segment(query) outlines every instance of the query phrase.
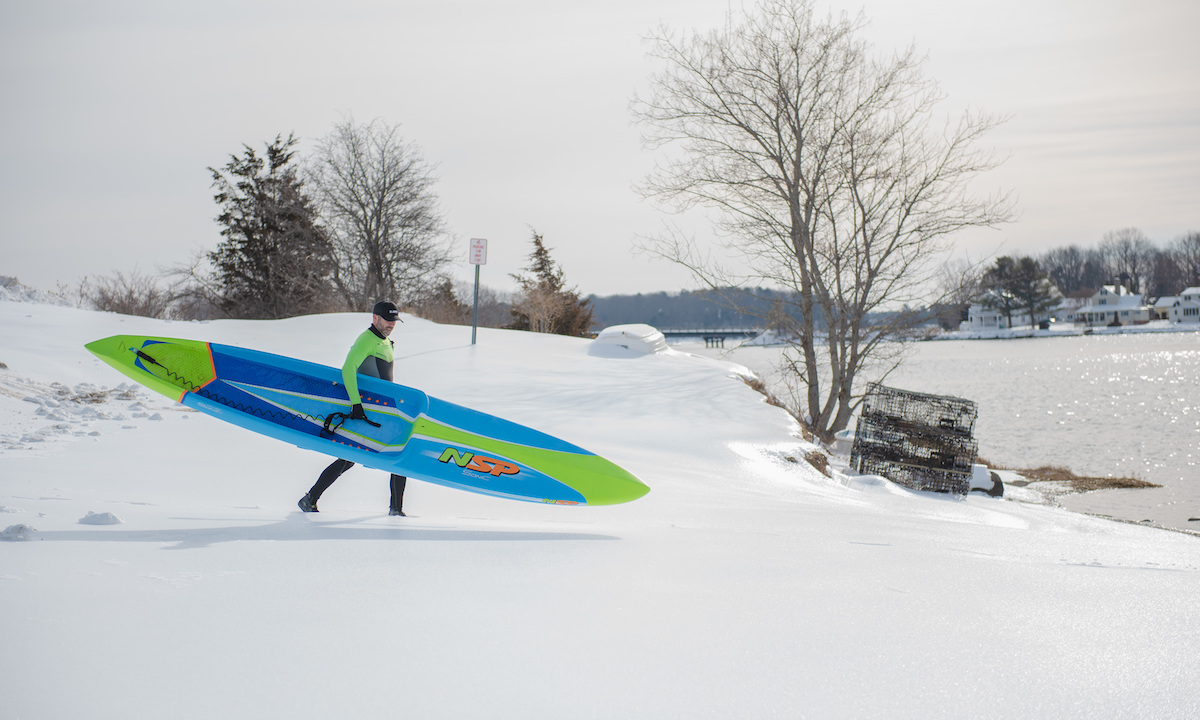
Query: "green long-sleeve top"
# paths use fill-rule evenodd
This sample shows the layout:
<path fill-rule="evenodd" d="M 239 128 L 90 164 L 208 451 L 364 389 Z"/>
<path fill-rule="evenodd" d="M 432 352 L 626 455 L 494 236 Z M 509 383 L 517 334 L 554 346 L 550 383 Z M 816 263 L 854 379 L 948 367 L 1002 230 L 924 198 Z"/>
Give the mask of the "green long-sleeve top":
<path fill-rule="evenodd" d="M 382 335 L 372 326 L 362 333 L 353 344 L 342 368 L 342 376 L 351 404 L 362 403 L 358 388 L 357 374 L 361 374 L 392 381 L 392 364 L 394 360 L 394 342 Z"/>

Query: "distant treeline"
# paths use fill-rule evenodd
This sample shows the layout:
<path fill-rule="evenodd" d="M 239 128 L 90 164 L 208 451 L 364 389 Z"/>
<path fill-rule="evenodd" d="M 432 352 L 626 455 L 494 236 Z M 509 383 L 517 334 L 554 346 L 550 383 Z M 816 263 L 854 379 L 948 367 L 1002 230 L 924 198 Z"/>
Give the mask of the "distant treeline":
<path fill-rule="evenodd" d="M 768 326 L 772 313 L 795 314 L 795 308 L 790 305 L 791 293 L 763 288 L 687 291 L 675 293 L 662 292 L 636 295 L 588 296 L 594 319 L 593 328 L 598 330 L 612 325 L 642 323 L 661 329 L 683 330 L 761 328 Z"/>
<path fill-rule="evenodd" d="M 1200 285 L 1200 231 L 1190 231 L 1169 242 L 1157 244 L 1139 229 L 1131 227 L 1107 232 L 1096 248 L 1083 248 L 1077 245 L 1054 248 L 1036 258 L 1038 266 L 1065 297 L 1088 297 L 1105 285 L 1121 285 L 1131 292 L 1145 295 L 1150 298 L 1177 295 L 1187 288 Z"/>

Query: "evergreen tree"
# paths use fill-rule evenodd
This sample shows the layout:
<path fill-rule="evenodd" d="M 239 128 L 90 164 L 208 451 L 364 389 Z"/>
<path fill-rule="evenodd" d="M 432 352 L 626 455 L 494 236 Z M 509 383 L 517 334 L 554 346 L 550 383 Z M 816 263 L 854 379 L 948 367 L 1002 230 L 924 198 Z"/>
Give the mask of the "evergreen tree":
<path fill-rule="evenodd" d="M 984 306 L 1002 311 L 1008 322 L 1008 326 L 1012 327 L 1012 313 L 1017 310 L 1024 310 L 1029 314 L 1031 323 L 1036 323 L 1039 315 L 1043 315 L 1060 301 L 1061 295 L 1035 260 L 1029 257 L 1014 258 L 1006 256 L 997 259 L 995 265 L 984 273 L 981 284 L 987 293 L 982 302 Z"/>
<path fill-rule="evenodd" d="M 1007 319 L 1008 327 L 1012 328 L 1012 312 L 1020 308 L 1021 304 L 1012 291 L 1013 279 L 1016 273 L 1016 262 L 1012 257 L 1004 256 L 997 259 L 994 266 L 986 270 L 981 281 L 981 287 L 985 293 L 981 300 L 984 307 L 1001 311 Z"/>
<path fill-rule="evenodd" d="M 1037 324 L 1039 316 L 1043 316 L 1051 309 L 1058 305 L 1061 300 L 1061 295 L 1048 276 L 1040 267 L 1037 261 L 1029 257 L 1021 257 L 1017 261 L 1011 287 L 1012 293 L 1021 304 L 1022 308 L 1029 314 L 1031 323 Z"/>
<path fill-rule="evenodd" d="M 326 233 L 316 222 L 314 209 L 291 162 L 297 140 L 290 134 L 285 140 L 280 135 L 266 147 L 265 158 L 246 145 L 242 156 L 232 155 L 222 170 L 210 168 L 217 193 L 214 198 L 223 211 L 217 218 L 223 239 L 208 257 L 215 270 L 215 300 L 218 307 L 231 318 L 279 318 L 332 309 L 332 249 Z"/>
<path fill-rule="evenodd" d="M 563 272 L 552 259 L 541 235 L 534 231 L 531 236 L 534 248 L 530 256 L 530 265 L 526 268 L 527 274 L 512 275 L 520 289 L 511 311 L 513 318 L 510 328 L 515 329 L 574 336 L 586 336 L 590 331 L 593 317 L 589 299 L 581 299 L 577 290 L 567 288 Z"/>

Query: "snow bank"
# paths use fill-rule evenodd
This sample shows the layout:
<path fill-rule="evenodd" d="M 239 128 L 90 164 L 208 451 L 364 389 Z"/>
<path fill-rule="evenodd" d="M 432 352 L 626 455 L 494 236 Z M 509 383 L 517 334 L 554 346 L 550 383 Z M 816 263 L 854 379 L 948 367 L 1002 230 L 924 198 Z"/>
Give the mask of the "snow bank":
<path fill-rule="evenodd" d="M 795 341 L 794 337 L 773 329 L 768 329 L 763 331 L 756 336 L 741 343 L 741 346 L 754 347 L 775 347 L 790 344 Z"/>
<path fill-rule="evenodd" d="M 36 536 L 36 529 L 26 524 L 18 524 L 9 526 L 4 530 L 0 532 L 0 540 L 7 541 L 26 541 L 33 540 Z"/>
<path fill-rule="evenodd" d="M 16 277 L 0 275 L 0 301 L 20 302 L 61 305 L 65 306 L 70 304 L 62 299 L 45 292 L 23 285 Z"/>
<path fill-rule="evenodd" d="M 588 353 L 596 356 L 607 357 L 633 357 L 655 353 L 665 352 L 669 349 L 664 335 L 657 329 L 649 325 L 641 324 L 628 324 L 608 327 L 601 331 L 593 341 Z"/>
<path fill-rule="evenodd" d="M 78 524 L 93 525 L 114 525 L 121 524 L 124 522 L 118 517 L 110 512 L 97 513 L 93 511 L 88 511 L 87 515 L 78 520 Z"/>

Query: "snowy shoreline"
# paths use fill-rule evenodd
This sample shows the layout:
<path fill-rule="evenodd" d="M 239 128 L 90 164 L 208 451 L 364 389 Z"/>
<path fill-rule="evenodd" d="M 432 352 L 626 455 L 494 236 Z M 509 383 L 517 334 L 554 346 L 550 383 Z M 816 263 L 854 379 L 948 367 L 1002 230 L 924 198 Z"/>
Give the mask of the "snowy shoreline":
<path fill-rule="evenodd" d="M 1200 332 L 1200 323 L 1173 323 L 1167 320 L 1158 320 L 1138 325 L 1108 326 L 1073 326 L 1058 328 L 1053 323 L 1049 329 L 1032 328 L 1028 326 L 990 331 L 941 331 L 921 339 L 925 341 L 992 339 L 1022 339 L 1056 337 L 1076 337 L 1094 335 L 1116 335 L 1150 333 L 1177 333 Z"/>
<path fill-rule="evenodd" d="M 977 340 L 1011 340 L 1049 338 L 1076 338 L 1080 337 L 1172 333 L 1200 333 L 1200 323 L 1173 323 L 1164 319 L 1139 325 L 1082 327 L 1072 326 L 1057 327 L 1053 325 L 1048 329 L 1032 328 L 1027 326 L 986 331 L 957 331 L 933 330 L 917 338 L 916 342 L 931 342 Z M 745 347 L 787 347 L 790 343 L 774 331 L 768 330 L 755 337 L 738 344 Z"/>

